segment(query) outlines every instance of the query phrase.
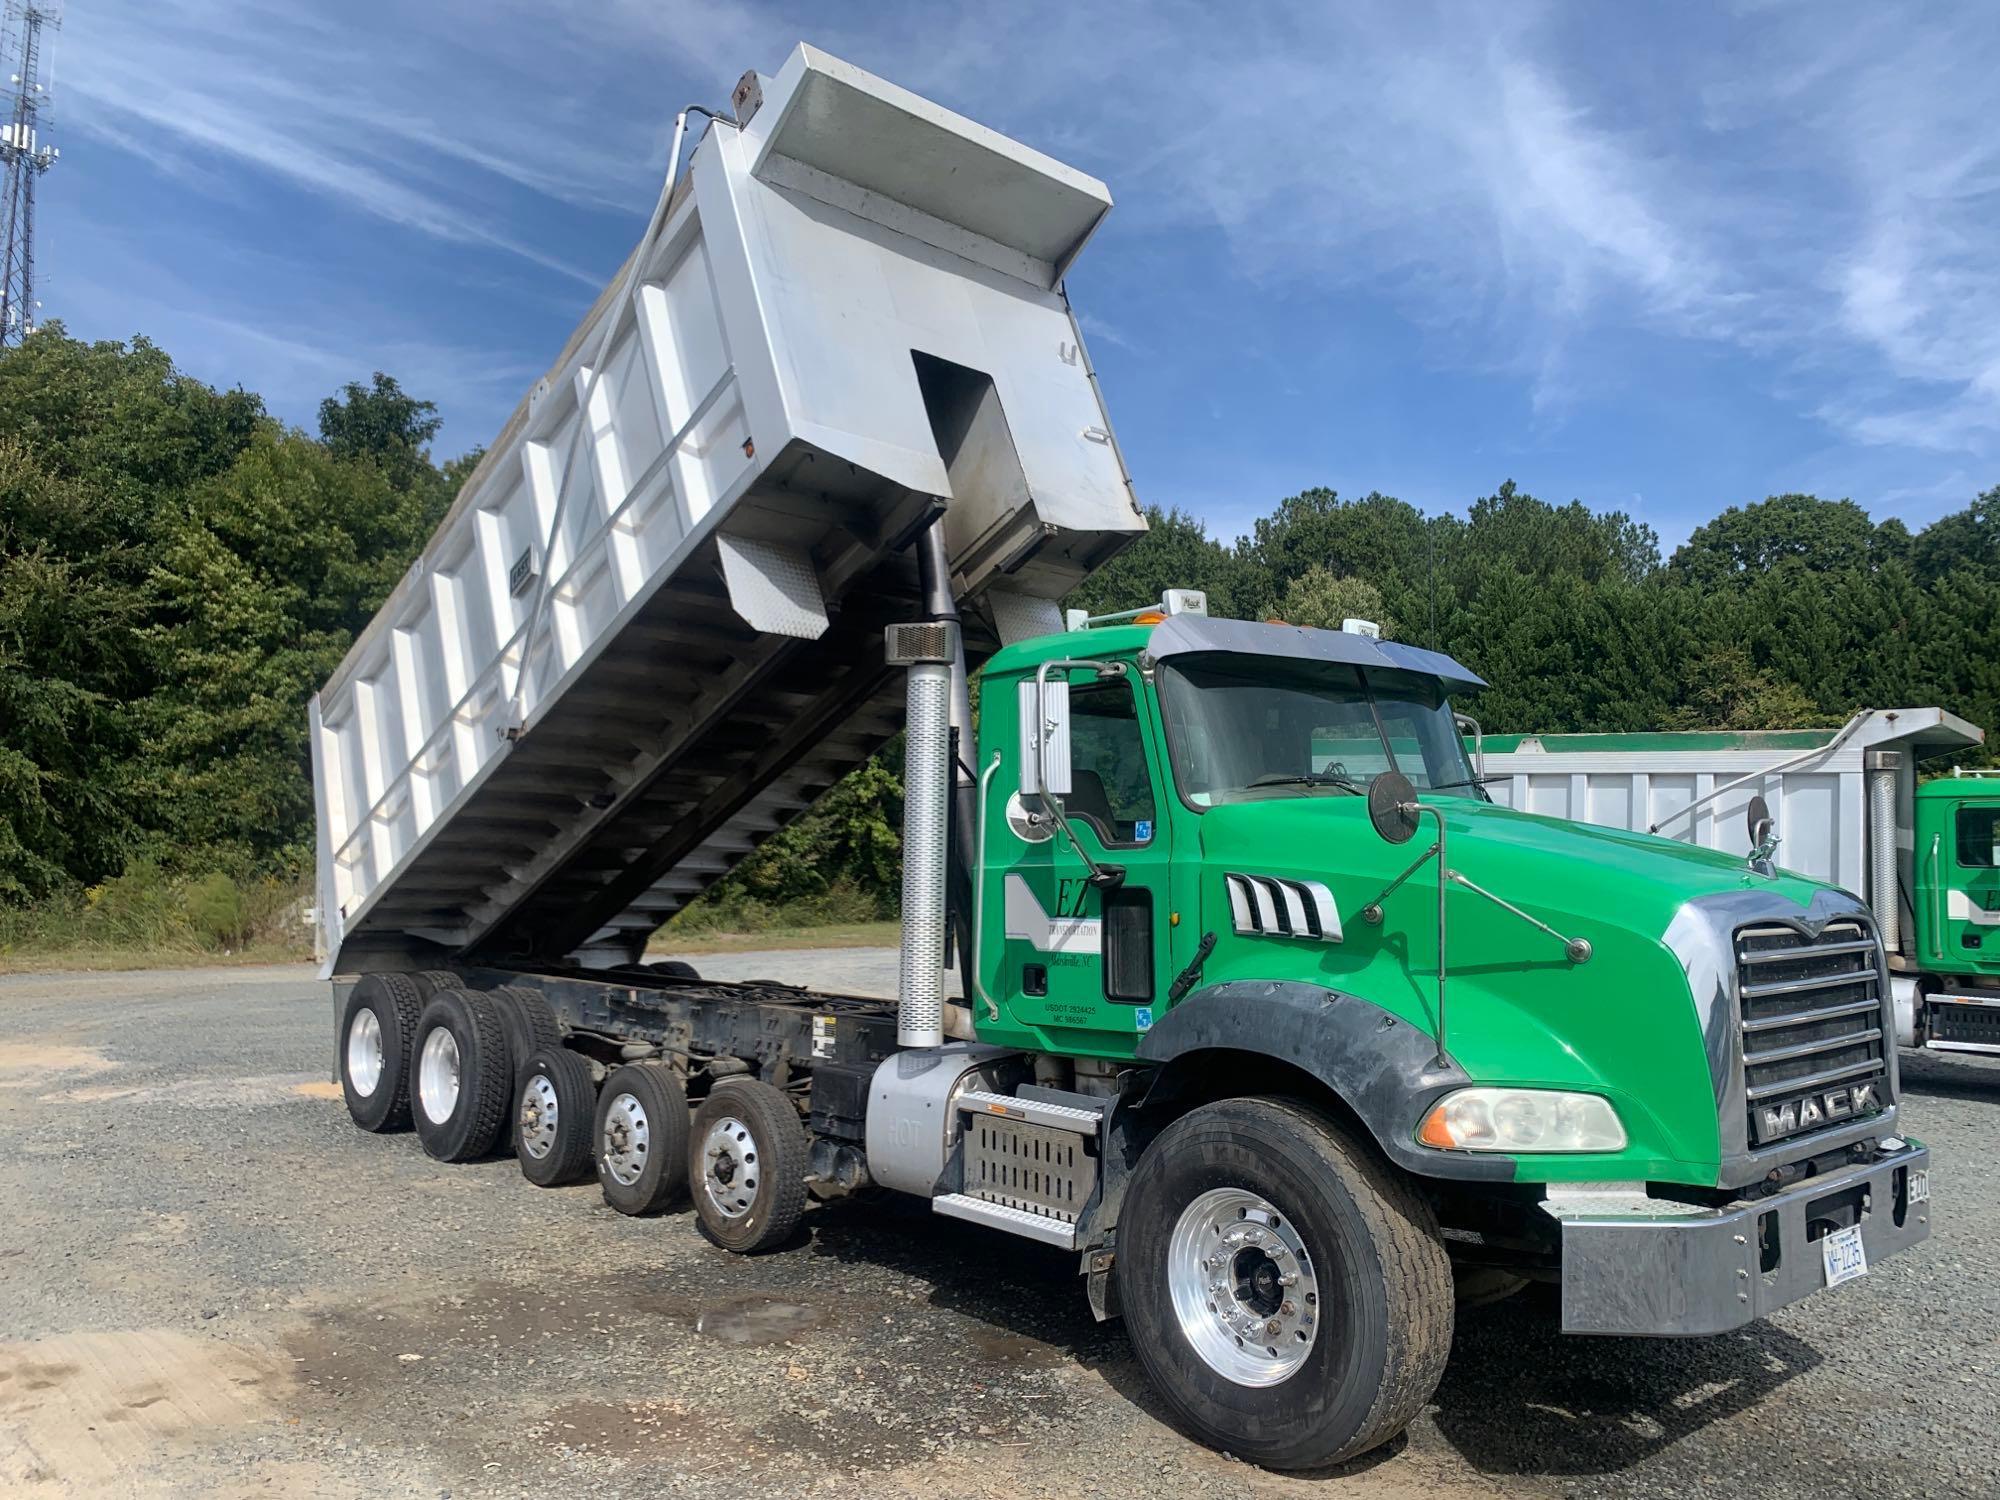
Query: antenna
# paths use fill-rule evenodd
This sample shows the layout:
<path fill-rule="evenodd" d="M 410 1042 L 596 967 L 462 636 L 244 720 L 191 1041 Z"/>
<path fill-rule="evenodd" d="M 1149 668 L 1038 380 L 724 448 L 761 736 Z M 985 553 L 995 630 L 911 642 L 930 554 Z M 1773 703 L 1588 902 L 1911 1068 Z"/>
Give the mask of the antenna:
<path fill-rule="evenodd" d="M 34 222 L 36 182 L 58 160 L 59 150 L 38 140 L 42 116 L 49 103 L 49 75 L 44 70 L 42 32 L 61 25 L 60 5 L 43 4 L 41 0 L 8 0 L 6 6 L 7 46 L 15 64 L 4 99 L 5 123 L 0 125 L 0 165 L 5 171 L 4 197 L 0 205 L 0 347 L 19 344 L 37 325 L 40 305 L 35 298 Z"/>

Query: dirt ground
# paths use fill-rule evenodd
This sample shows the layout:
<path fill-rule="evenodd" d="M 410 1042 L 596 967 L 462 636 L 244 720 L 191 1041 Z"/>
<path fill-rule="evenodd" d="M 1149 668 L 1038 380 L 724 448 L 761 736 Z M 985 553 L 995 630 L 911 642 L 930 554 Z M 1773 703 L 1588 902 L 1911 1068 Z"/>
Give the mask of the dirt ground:
<path fill-rule="evenodd" d="M 2000 1068 L 1975 1060 L 1906 1056 L 1907 1129 L 1933 1143 L 1938 1240 L 1737 1336 L 1693 1341 L 1565 1341 L 1533 1297 L 1463 1314 L 1444 1386 L 1404 1440 L 1330 1475 L 1271 1477 L 1188 1442 L 1165 1424 L 1119 1326 L 1093 1323 L 1067 1257 L 910 1209 L 817 1210 L 794 1246 L 761 1258 L 733 1257 L 705 1243 L 686 1211 L 634 1221 L 603 1207 L 594 1184 L 537 1191 L 506 1157 L 454 1168 L 430 1162 L 411 1138 L 354 1131 L 327 1076 L 333 1031 L 328 992 L 301 968 L 0 978 L 0 1491 L 7 1495 L 456 1495 L 923 1496 L 1403 1496 L 1995 1494 L 2000 1410 L 2000 1272 L 1994 1269 Z M 879 989 L 894 973 L 886 954 L 861 951 L 717 957 L 704 970 Z"/>

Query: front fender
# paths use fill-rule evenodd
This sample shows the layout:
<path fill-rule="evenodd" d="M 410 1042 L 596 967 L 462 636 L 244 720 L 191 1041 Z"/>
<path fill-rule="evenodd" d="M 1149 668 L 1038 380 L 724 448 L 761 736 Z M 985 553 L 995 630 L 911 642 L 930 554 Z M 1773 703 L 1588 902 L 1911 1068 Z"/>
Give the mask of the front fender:
<path fill-rule="evenodd" d="M 1440 1152 L 1417 1145 L 1413 1133 L 1424 1112 L 1443 1095 L 1472 1081 L 1454 1062 L 1439 1067 L 1434 1037 L 1372 1002 L 1341 991 L 1298 981 L 1241 980 L 1218 983 L 1180 1000 L 1138 1043 L 1137 1059 L 1166 1065 L 1151 1083 L 1141 1107 L 1198 1085 L 1201 1054 L 1220 1052 L 1259 1055 L 1302 1069 L 1329 1089 L 1358 1116 L 1387 1157 L 1418 1176 L 1487 1181 L 1514 1181 L 1517 1158 L 1504 1154 Z"/>

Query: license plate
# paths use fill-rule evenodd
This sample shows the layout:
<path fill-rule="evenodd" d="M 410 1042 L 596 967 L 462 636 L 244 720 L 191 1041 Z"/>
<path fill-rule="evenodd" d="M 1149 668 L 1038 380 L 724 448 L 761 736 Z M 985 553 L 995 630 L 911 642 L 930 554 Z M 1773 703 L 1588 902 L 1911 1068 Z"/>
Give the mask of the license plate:
<path fill-rule="evenodd" d="M 1927 1203 L 1930 1199 L 1930 1186 L 1927 1168 L 1909 1171 L 1908 1180 L 1908 1201 L 1912 1204 Z"/>
<path fill-rule="evenodd" d="M 1827 1285 L 1830 1288 L 1866 1275 L 1868 1270 L 1860 1226 L 1836 1229 L 1821 1240 Z"/>

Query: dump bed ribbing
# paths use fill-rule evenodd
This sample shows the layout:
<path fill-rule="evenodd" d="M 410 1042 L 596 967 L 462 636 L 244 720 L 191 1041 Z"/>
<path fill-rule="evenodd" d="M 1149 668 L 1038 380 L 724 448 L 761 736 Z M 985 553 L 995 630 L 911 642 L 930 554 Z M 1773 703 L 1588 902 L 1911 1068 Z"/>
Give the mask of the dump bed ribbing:
<path fill-rule="evenodd" d="M 1059 278 L 1110 204 L 1096 180 L 804 46 L 774 79 L 744 78 L 735 122 L 709 128 L 645 240 L 513 417 L 432 541 L 312 705 L 321 930 L 329 973 L 416 965 L 446 954 L 500 961 L 626 961 L 669 916 L 900 728 L 898 684 L 884 666 L 881 628 L 919 609 L 909 541 L 939 511 L 974 658 L 1006 637 L 1057 626 L 1053 601 L 1144 528 Z"/>

